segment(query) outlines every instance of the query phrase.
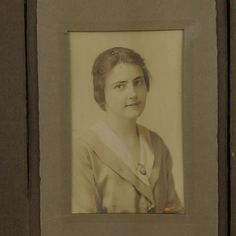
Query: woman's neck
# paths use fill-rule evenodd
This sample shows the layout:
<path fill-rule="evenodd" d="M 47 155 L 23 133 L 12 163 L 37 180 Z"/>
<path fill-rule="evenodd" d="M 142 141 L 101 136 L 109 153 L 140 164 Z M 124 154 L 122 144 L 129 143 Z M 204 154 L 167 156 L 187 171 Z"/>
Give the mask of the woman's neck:
<path fill-rule="evenodd" d="M 108 113 L 107 113 L 106 117 L 106 121 L 109 127 L 119 136 L 123 138 L 125 137 L 127 138 L 136 136 L 137 138 L 137 130 L 136 119 L 131 119 L 120 117 L 118 117 L 112 114 Z"/>

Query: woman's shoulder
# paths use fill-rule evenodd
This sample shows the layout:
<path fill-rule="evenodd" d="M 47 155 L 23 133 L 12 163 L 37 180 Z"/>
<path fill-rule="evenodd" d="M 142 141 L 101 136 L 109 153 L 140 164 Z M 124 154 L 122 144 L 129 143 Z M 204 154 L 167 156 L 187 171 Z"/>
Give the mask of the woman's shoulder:
<path fill-rule="evenodd" d="M 146 134 L 144 135 L 149 135 L 151 140 L 154 142 L 162 144 L 164 144 L 164 140 L 162 138 L 157 132 L 150 129 L 143 125 L 141 125 L 139 124 L 138 126 L 142 133 Z"/>
<path fill-rule="evenodd" d="M 160 135 L 159 133 L 148 128 L 142 125 L 139 125 L 139 129 L 141 129 L 143 133 L 144 133 L 148 134 L 150 142 L 152 143 L 152 146 L 154 150 L 159 150 L 159 151 L 161 150 L 165 152 L 168 152 L 168 148 L 164 140 Z"/>
<path fill-rule="evenodd" d="M 83 146 L 90 149 L 96 149 L 100 146 L 101 146 L 102 141 L 101 143 L 102 137 L 106 134 L 104 124 L 101 122 L 97 122 L 86 129 L 79 135 L 76 142 L 78 146 Z"/>
<path fill-rule="evenodd" d="M 88 164 L 90 163 L 94 156 L 95 146 L 96 142 L 96 138 L 91 130 L 87 129 L 89 130 L 86 130 L 74 139 L 72 145 L 72 150 L 74 158 L 74 160 L 80 160 L 81 163 Z"/>
<path fill-rule="evenodd" d="M 88 129 L 84 131 L 76 138 L 76 143 L 78 146 L 87 147 L 92 147 L 97 141 L 97 137 L 94 132 L 90 129 Z"/>
<path fill-rule="evenodd" d="M 143 126 L 142 125 L 142 129 L 149 134 L 149 142 L 152 150 L 154 154 L 155 162 L 158 165 L 164 165 L 169 169 L 173 168 L 172 167 L 172 158 L 169 149 L 164 140 L 157 132 L 149 129 Z M 163 164 L 164 163 L 166 164 Z"/>

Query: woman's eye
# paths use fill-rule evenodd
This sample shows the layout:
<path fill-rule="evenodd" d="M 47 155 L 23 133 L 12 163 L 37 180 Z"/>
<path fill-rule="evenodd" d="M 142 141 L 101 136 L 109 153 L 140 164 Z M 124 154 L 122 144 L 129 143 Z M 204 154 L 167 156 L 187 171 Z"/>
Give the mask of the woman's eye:
<path fill-rule="evenodd" d="M 139 86 L 144 84 L 144 81 L 142 80 L 137 80 L 135 83 L 136 86 Z"/>
<path fill-rule="evenodd" d="M 114 89 L 120 90 L 125 88 L 125 84 L 118 84 L 114 86 Z"/>

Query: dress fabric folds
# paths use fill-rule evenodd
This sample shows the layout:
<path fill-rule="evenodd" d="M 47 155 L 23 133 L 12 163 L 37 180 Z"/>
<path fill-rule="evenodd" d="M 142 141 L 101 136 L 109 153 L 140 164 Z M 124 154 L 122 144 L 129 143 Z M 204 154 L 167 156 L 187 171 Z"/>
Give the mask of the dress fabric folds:
<path fill-rule="evenodd" d="M 175 189 L 172 171 L 172 160 L 168 149 L 160 136 L 141 125 L 137 125 L 137 130 L 139 135 L 140 149 L 140 155 L 138 163 L 133 161 L 125 145 L 105 123 L 100 122 L 87 131 L 84 135 L 77 140 L 76 145 L 76 150 L 72 159 L 72 213 L 183 213 L 183 208 Z"/>

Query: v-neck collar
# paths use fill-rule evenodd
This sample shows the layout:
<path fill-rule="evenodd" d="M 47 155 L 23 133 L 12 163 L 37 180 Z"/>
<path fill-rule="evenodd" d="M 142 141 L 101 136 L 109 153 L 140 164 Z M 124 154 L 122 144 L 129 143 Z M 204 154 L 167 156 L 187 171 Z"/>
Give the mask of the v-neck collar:
<path fill-rule="evenodd" d="M 98 158 L 107 166 L 110 168 L 122 178 L 129 183 L 135 187 L 137 191 L 138 191 L 148 199 L 153 206 L 154 204 L 154 200 L 152 191 L 152 187 L 146 184 L 131 171 L 131 170 L 112 150 L 104 145 L 103 141 L 97 136 L 95 132 L 89 132 L 86 137 L 90 140 L 88 145 L 89 145 L 92 150 L 96 153 Z"/>
<path fill-rule="evenodd" d="M 116 155 L 134 174 L 144 183 L 149 186 L 149 178 L 151 174 L 154 161 L 154 155 L 149 130 L 141 125 L 137 125 L 139 135 L 140 149 L 140 157 L 138 162 L 134 162 L 125 144 L 120 139 L 109 127 L 105 122 L 100 122 L 91 128 L 91 129 L 109 149 L 113 151 Z M 137 167 L 139 163 L 141 165 L 145 168 L 146 175 L 141 174 Z"/>

